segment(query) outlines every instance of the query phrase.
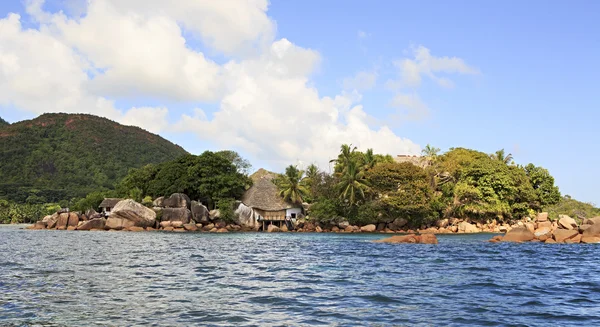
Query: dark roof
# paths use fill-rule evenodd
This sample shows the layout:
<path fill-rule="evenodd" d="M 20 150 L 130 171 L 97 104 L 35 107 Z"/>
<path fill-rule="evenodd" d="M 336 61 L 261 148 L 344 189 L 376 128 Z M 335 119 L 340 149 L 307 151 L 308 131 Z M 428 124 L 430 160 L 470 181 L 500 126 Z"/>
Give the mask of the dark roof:
<path fill-rule="evenodd" d="M 267 175 L 256 180 L 251 188 L 246 191 L 242 198 L 242 203 L 249 207 L 269 211 L 278 211 L 287 209 L 297 207 L 283 200 L 283 199 L 279 194 L 279 188 L 271 181 L 273 176 Z"/>
<path fill-rule="evenodd" d="M 99 206 L 99 208 L 111 208 L 115 207 L 117 203 L 123 200 L 124 199 L 116 198 L 105 198 Z"/>

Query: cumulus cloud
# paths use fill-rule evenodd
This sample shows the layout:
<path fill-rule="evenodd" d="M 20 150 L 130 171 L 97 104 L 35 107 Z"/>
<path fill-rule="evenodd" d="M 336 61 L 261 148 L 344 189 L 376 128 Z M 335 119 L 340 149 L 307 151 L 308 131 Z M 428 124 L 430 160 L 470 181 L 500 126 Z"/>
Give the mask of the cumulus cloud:
<path fill-rule="evenodd" d="M 405 93 L 397 93 L 391 101 L 389 105 L 398 109 L 395 116 L 396 119 L 405 120 L 417 120 L 425 118 L 429 116 L 430 112 L 429 108 L 420 98 L 416 93 L 411 94 Z"/>
<path fill-rule="evenodd" d="M 373 71 L 359 71 L 355 76 L 346 78 L 343 81 L 343 88 L 346 90 L 354 90 L 363 91 L 371 89 L 375 86 L 377 78 L 377 73 Z"/>
<path fill-rule="evenodd" d="M 393 65 L 398 69 L 399 78 L 387 81 L 386 86 L 395 93 L 392 99 L 389 103 L 390 107 L 397 108 L 396 113 L 392 116 L 397 120 L 418 120 L 429 117 L 431 110 L 420 98 L 417 90 L 422 84 L 424 78 L 429 78 L 438 85 L 444 88 L 450 88 L 454 87 L 454 82 L 448 77 L 443 75 L 476 75 L 481 74 L 479 70 L 467 64 L 463 59 L 456 57 L 438 57 L 431 55 L 430 50 L 424 46 L 412 47 L 412 58 L 405 58 L 393 61 Z M 408 88 L 411 92 L 406 92 Z"/>
<path fill-rule="evenodd" d="M 363 71 L 344 82 L 345 88 L 338 96 L 321 96 L 310 78 L 319 66 L 322 57 L 317 51 L 297 45 L 285 38 L 274 39 L 276 24 L 267 16 L 268 2 L 263 0 L 194 1 L 182 0 L 175 7 L 171 2 L 154 0 L 90 0 L 85 5 L 81 16 L 43 11 L 43 0 L 29 0 L 26 11 L 39 22 L 39 29 L 23 29 L 20 16 L 12 14 L 0 21 L 0 106 L 11 106 L 37 114 L 44 112 L 83 112 L 101 115 L 123 123 L 142 127 L 156 133 L 167 130 L 171 132 L 193 132 L 200 138 L 227 148 L 233 148 L 265 161 L 271 161 L 273 168 L 278 169 L 299 159 L 305 162 L 317 162 L 324 166 L 338 151 L 341 143 L 350 143 L 382 153 L 419 153 L 420 147 L 409 140 L 399 137 L 387 126 L 373 127 L 374 120 L 362 106 L 360 92 L 374 86 L 377 74 Z M 148 107 L 143 101 L 149 98 L 188 104 L 194 109 L 192 114 L 183 114 L 161 105 Z M 185 37 L 189 33 L 198 36 L 208 48 L 204 51 L 194 49 Z M 117 108 L 115 102 L 121 99 L 141 102 L 130 108 Z M 202 109 L 204 103 L 219 108 L 208 116 Z M 211 59 L 211 52 L 227 58 L 225 63 L 217 63 Z"/>
<path fill-rule="evenodd" d="M 422 45 L 412 49 L 414 58 L 410 59 L 406 58 L 394 61 L 393 64 L 399 71 L 400 79 L 391 81 L 389 85 L 393 88 L 412 87 L 417 87 L 421 85 L 423 77 L 425 76 L 431 79 L 441 86 L 449 88 L 453 86 L 453 82 L 448 77 L 439 76 L 440 73 L 447 74 L 458 74 L 475 75 L 480 74 L 479 70 L 466 64 L 463 59 L 456 57 L 438 57 L 431 55 L 430 50 Z"/>

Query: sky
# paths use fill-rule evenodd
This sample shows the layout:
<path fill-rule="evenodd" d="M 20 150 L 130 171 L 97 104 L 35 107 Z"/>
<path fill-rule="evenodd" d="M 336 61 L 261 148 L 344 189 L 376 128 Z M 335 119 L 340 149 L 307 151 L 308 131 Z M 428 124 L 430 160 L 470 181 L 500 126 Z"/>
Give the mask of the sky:
<path fill-rule="evenodd" d="M 207 150 L 234 149 L 251 161 L 254 167 L 280 171 L 288 165 L 316 163 L 325 170 L 343 142 L 390 155 L 418 154 L 427 143 L 439 148 L 465 147 L 491 153 L 502 148 L 513 155 L 517 164 L 533 163 L 548 168 L 563 194 L 600 205 L 600 175 L 595 172 L 600 159 L 598 125 L 600 121 L 600 26 L 598 1 L 431 1 L 201 0 L 8 0 L 0 2 L 0 116 L 9 122 L 30 119 L 46 112 L 92 113 L 128 125 L 136 125 L 167 138 L 195 155 Z"/>

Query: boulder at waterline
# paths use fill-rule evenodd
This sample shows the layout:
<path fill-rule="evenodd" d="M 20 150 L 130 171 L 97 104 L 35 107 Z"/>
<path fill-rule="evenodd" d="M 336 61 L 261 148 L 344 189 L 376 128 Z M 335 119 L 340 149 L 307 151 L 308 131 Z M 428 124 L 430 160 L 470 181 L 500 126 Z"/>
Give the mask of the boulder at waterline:
<path fill-rule="evenodd" d="M 556 229 L 553 233 L 553 237 L 556 242 L 559 243 L 563 243 L 568 239 L 570 239 L 576 237 L 580 235 L 578 231 L 578 230 L 558 229 Z"/>
<path fill-rule="evenodd" d="M 186 195 L 182 193 L 175 193 L 170 196 L 171 197 L 165 198 L 163 200 L 163 206 L 169 208 L 189 208 L 191 203 L 191 202 L 190 198 Z"/>
<path fill-rule="evenodd" d="M 184 224 L 183 227 L 185 230 L 190 231 L 197 231 L 198 229 L 198 227 L 194 224 Z"/>
<path fill-rule="evenodd" d="M 280 231 L 279 227 L 278 227 L 274 225 L 270 224 L 267 228 L 267 232 L 271 233 L 272 232 L 278 232 Z"/>
<path fill-rule="evenodd" d="M 69 215 L 69 214 L 65 212 L 60 214 L 57 221 L 56 226 L 57 229 L 66 229 L 67 225 L 68 225 Z"/>
<path fill-rule="evenodd" d="M 600 224 L 594 224 L 584 230 L 582 234 L 583 237 L 600 237 Z"/>
<path fill-rule="evenodd" d="M 120 230 L 130 227 L 135 226 L 135 222 L 127 219 L 114 217 L 109 217 L 106 221 L 105 225 L 105 229 Z"/>
<path fill-rule="evenodd" d="M 180 221 L 171 221 L 171 227 L 176 228 L 176 229 L 179 228 L 183 228 L 184 222 Z"/>
<path fill-rule="evenodd" d="M 586 243 L 590 244 L 595 243 L 600 243 L 600 237 L 592 236 L 582 236 L 581 241 L 581 243 Z"/>
<path fill-rule="evenodd" d="M 519 227 L 511 229 L 508 233 L 507 231 L 506 235 L 502 238 L 502 242 L 527 242 L 532 240 L 536 237 L 535 236 L 530 230 L 525 227 Z"/>
<path fill-rule="evenodd" d="M 114 218 L 126 220 L 132 223 L 123 224 L 124 227 L 134 226 L 145 227 L 150 227 L 155 225 L 156 218 L 156 214 L 153 210 L 146 207 L 130 199 L 129 199 L 118 202 L 111 212 L 109 218 Z"/>
<path fill-rule="evenodd" d="M 190 210 L 186 208 L 163 208 L 162 211 L 161 221 L 172 221 L 170 222 L 178 221 L 182 222 L 185 224 L 189 223 L 191 220 L 192 214 Z"/>
<path fill-rule="evenodd" d="M 209 220 L 209 211 L 207 207 L 200 203 L 196 201 L 192 201 L 191 204 L 191 210 L 192 218 L 194 222 L 199 223 L 208 222 Z"/>
<path fill-rule="evenodd" d="M 74 212 L 71 212 L 70 211 L 67 225 L 70 227 L 77 227 L 79 222 L 79 216 L 78 214 Z"/>
<path fill-rule="evenodd" d="M 362 226 L 360 229 L 361 232 L 372 232 L 376 231 L 377 227 L 373 224 L 368 224 L 370 225 Z"/>
<path fill-rule="evenodd" d="M 408 223 L 408 220 L 404 218 L 395 218 L 393 222 L 389 224 L 389 228 L 393 230 L 399 230 L 403 227 Z"/>
<path fill-rule="evenodd" d="M 88 231 L 92 229 L 104 229 L 106 224 L 106 219 L 104 218 L 95 218 L 85 222 L 81 225 L 77 227 L 77 230 L 86 230 Z"/>
<path fill-rule="evenodd" d="M 383 239 L 374 241 L 374 242 L 379 243 L 405 243 L 426 244 L 438 244 L 438 240 L 434 234 L 427 234 L 419 235 L 411 234 L 409 235 L 398 235 Z"/>
<path fill-rule="evenodd" d="M 571 230 L 578 227 L 577 222 L 572 218 L 568 216 L 564 215 L 559 215 L 559 219 L 558 221 L 559 227 L 570 230 Z"/>
<path fill-rule="evenodd" d="M 458 225 L 458 230 L 459 232 L 470 233 L 476 233 L 480 232 L 480 231 L 476 226 L 464 221 Z"/>

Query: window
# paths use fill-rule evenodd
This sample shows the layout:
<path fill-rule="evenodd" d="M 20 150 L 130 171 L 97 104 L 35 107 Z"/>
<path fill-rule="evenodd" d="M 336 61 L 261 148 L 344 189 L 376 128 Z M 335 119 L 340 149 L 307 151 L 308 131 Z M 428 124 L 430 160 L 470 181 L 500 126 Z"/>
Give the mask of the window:
<path fill-rule="evenodd" d="M 296 213 L 291 213 L 291 218 L 296 218 Z"/>

